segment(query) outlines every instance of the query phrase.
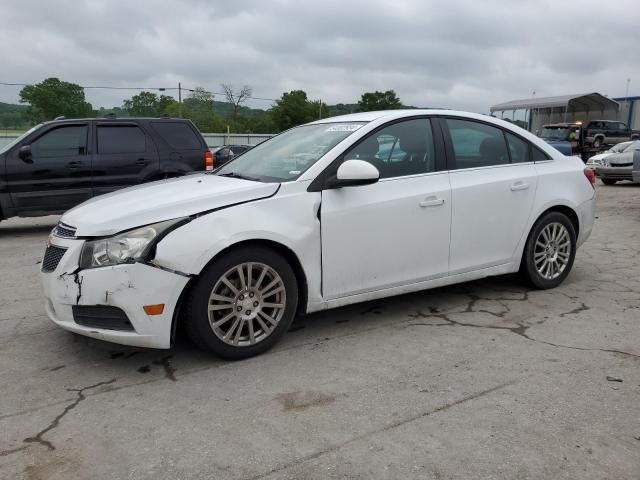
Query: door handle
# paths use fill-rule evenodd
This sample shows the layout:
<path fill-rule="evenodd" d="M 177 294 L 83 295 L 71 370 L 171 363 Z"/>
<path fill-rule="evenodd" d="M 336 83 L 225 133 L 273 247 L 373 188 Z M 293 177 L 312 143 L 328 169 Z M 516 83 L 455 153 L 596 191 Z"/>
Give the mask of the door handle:
<path fill-rule="evenodd" d="M 136 164 L 141 165 L 145 165 L 149 162 L 144 158 L 139 158 L 136 162 Z"/>
<path fill-rule="evenodd" d="M 511 191 L 516 191 L 525 190 L 529 188 L 529 183 L 522 181 L 518 181 L 514 183 L 510 186 Z"/>
<path fill-rule="evenodd" d="M 83 163 L 80 161 L 73 161 L 68 163 L 68 167 L 71 169 L 76 169 L 82 167 Z"/>
<path fill-rule="evenodd" d="M 446 200 L 439 198 L 435 197 L 431 196 L 433 197 L 428 197 L 424 200 L 419 202 L 420 207 L 426 207 L 439 206 L 444 204 Z"/>

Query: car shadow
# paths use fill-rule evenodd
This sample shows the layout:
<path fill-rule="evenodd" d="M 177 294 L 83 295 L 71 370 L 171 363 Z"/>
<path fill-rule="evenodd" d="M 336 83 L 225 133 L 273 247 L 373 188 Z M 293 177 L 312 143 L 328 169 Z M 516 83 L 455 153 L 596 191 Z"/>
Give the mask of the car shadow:
<path fill-rule="evenodd" d="M 287 334 L 269 351 L 257 357 L 236 361 L 229 361 L 200 350 L 187 339 L 180 327 L 177 332 L 174 345 L 168 350 L 151 349 L 123 346 L 74 334 L 65 337 L 69 343 L 63 350 L 69 364 L 94 365 L 96 369 L 105 368 L 105 375 L 111 375 L 126 384 L 134 384 L 165 380 L 173 382 L 194 373 L 249 362 L 265 362 L 270 356 L 297 349 L 314 348 L 319 344 L 348 335 L 356 335 L 375 328 L 387 327 L 405 321 L 420 312 L 420 305 L 433 305 L 425 309 L 427 313 L 437 311 L 437 305 L 446 305 L 462 297 L 463 303 L 475 297 L 481 297 L 488 292 L 506 292 L 512 295 L 525 295 L 530 289 L 513 278 L 513 274 L 427 290 L 346 306 L 298 317 L 292 323 Z"/>

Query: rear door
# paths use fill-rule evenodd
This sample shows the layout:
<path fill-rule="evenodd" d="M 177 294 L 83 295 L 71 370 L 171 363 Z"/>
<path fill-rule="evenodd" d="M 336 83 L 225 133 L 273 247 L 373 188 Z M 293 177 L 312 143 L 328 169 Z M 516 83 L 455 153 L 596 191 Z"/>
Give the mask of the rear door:
<path fill-rule="evenodd" d="M 450 274 L 456 274 L 509 263 L 522 236 L 526 234 L 525 230 L 533 205 L 537 184 L 537 176 L 531 157 L 529 143 L 516 135 L 486 123 L 450 117 L 440 121 L 445 133 L 445 141 L 451 169 L 450 174 L 452 202 L 451 243 L 450 254 Z"/>
<path fill-rule="evenodd" d="M 7 154 L 6 163 L 7 186 L 14 206 L 18 212 L 46 212 L 63 211 L 91 198 L 91 166 L 88 151 L 90 140 L 89 122 L 68 122 L 43 127 L 22 143 L 16 146 Z M 18 149 L 25 145 L 30 145 L 33 163 L 26 163 L 18 157 Z"/>
<path fill-rule="evenodd" d="M 94 196 L 119 189 L 124 187 L 141 183 L 148 180 L 159 173 L 158 156 L 154 142 L 140 125 L 135 122 L 96 122 L 95 128 L 96 148 L 92 159 L 93 187 Z"/>

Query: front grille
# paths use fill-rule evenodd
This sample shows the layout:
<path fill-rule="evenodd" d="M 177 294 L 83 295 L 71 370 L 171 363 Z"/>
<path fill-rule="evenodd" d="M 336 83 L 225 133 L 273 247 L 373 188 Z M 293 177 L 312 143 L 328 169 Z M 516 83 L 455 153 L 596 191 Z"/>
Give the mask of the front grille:
<path fill-rule="evenodd" d="M 613 167 L 631 167 L 633 166 L 633 162 L 616 163 L 610 162 L 610 166 Z"/>
<path fill-rule="evenodd" d="M 76 228 L 72 227 L 61 222 L 59 222 L 54 228 L 52 233 L 57 236 L 63 238 L 75 238 Z"/>
<path fill-rule="evenodd" d="M 52 245 L 50 245 L 46 248 L 45 252 L 41 267 L 41 272 L 51 272 L 55 270 L 65 253 L 67 249 Z"/>
<path fill-rule="evenodd" d="M 73 317 L 76 324 L 88 327 L 121 331 L 134 331 L 134 328 L 123 310 L 119 308 L 112 306 L 94 305 L 96 306 L 84 306 L 74 305 L 72 308 Z"/>

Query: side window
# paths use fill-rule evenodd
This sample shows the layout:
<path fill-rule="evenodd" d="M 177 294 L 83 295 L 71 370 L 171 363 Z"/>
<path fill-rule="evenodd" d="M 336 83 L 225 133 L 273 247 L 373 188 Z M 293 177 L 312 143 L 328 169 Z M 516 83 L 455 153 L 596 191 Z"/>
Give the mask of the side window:
<path fill-rule="evenodd" d="M 504 135 L 501 129 L 477 122 L 447 118 L 446 122 L 451 136 L 456 162 L 456 169 L 460 169 L 509 164 L 509 156 Z"/>
<path fill-rule="evenodd" d="M 87 125 L 79 125 L 77 126 L 66 126 L 54 129 L 49 131 L 31 143 L 31 150 L 34 157 L 42 157 L 77 156 L 86 154 L 87 132 Z"/>
<path fill-rule="evenodd" d="M 529 157 L 529 143 L 513 134 L 505 132 L 509 148 L 511 159 L 511 163 L 520 163 L 527 162 L 531 161 Z"/>
<path fill-rule="evenodd" d="M 184 122 L 151 122 L 153 128 L 173 149 L 202 149 L 202 146 L 198 137 L 188 124 Z"/>
<path fill-rule="evenodd" d="M 146 151 L 146 141 L 144 132 L 138 126 L 132 125 L 103 125 L 97 127 L 97 148 L 99 154 L 137 153 L 141 153 Z"/>
<path fill-rule="evenodd" d="M 380 172 L 380 178 L 388 178 L 425 173 L 435 171 L 435 150 L 431 122 L 427 119 L 413 119 L 392 124 L 372 134 L 346 152 L 344 156 L 344 160 L 353 159 L 360 159 L 368 162 L 375 166 Z"/>
<path fill-rule="evenodd" d="M 538 162 L 543 161 L 550 160 L 550 157 L 545 153 L 543 151 L 532 145 L 531 146 L 531 160 L 534 162 Z"/>

